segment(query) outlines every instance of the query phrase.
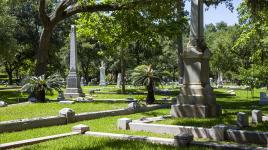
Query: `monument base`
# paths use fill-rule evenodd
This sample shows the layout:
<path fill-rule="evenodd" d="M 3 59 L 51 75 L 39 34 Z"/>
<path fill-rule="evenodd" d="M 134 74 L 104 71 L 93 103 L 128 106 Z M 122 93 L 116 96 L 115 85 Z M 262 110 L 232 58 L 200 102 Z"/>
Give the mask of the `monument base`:
<path fill-rule="evenodd" d="M 65 98 L 74 98 L 81 97 L 85 97 L 85 95 L 82 91 L 82 89 L 76 88 L 67 88 L 64 94 Z"/>
<path fill-rule="evenodd" d="M 104 82 L 105 83 L 100 83 L 99 86 L 106 86 L 108 85 Z"/>
<path fill-rule="evenodd" d="M 216 117 L 220 115 L 221 115 L 221 109 L 220 105 L 217 104 L 213 105 L 200 105 L 182 104 L 175 104 L 171 106 L 171 116 L 179 118 L 180 117 L 190 117 L 203 118 L 212 117 Z"/>

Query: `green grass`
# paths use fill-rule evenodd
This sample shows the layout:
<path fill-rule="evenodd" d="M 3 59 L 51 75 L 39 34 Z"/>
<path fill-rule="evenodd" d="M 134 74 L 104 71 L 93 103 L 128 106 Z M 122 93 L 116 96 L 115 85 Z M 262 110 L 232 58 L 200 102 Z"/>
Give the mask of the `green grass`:
<path fill-rule="evenodd" d="M 71 129 L 74 125 L 83 124 L 89 125 L 91 131 L 117 133 L 135 135 L 152 136 L 170 138 L 173 136 L 165 134 L 160 134 L 145 132 L 141 132 L 125 130 L 118 130 L 117 127 L 117 120 L 120 118 L 127 118 L 138 119 L 144 117 L 152 117 L 156 116 L 165 115 L 169 113 L 169 109 L 160 109 L 154 111 L 142 113 L 138 113 L 129 115 L 115 116 L 111 117 L 107 117 L 91 120 L 83 121 L 65 125 L 40 128 L 26 130 L 17 132 L 5 133 L 1 133 L 0 136 L 0 143 L 5 143 L 15 141 L 22 140 L 39 137 L 51 135 L 64 133 L 72 131 L 71 130 Z"/>
<path fill-rule="evenodd" d="M 73 109 L 76 113 L 87 112 L 91 112 L 105 110 L 109 110 L 122 108 L 126 108 L 128 104 L 124 103 L 85 103 L 65 104 L 61 104 L 54 102 L 52 103 L 42 103 L 24 104 L 11 106 L 0 108 L 0 121 L 12 120 L 19 119 L 30 118 L 39 117 L 50 116 L 54 116 L 58 115 L 59 110 L 63 108 L 69 108 Z"/>
<path fill-rule="evenodd" d="M 0 100 L 2 100 L 8 103 L 12 103 L 10 104 L 15 103 L 28 101 L 26 99 L 28 96 L 28 94 L 23 94 L 18 91 L 19 90 L 15 88 L 13 89 L 8 89 L 0 90 Z"/>
<path fill-rule="evenodd" d="M 132 150 L 136 150 L 140 149 L 145 150 L 209 150 L 209 148 L 191 147 L 187 148 L 179 147 L 176 148 L 172 146 L 168 146 L 164 145 L 147 143 L 148 142 L 133 141 L 129 142 L 127 141 L 114 139 L 106 138 L 83 136 L 79 135 L 81 136 L 75 136 L 62 139 L 55 140 L 42 143 L 34 145 L 21 148 L 19 149 L 28 150 L 28 149 L 35 150 L 33 149 L 39 150 L 41 149 L 46 150 L 51 149 L 55 150 L 70 149 L 91 150 L 127 150 L 125 149 Z"/>
<path fill-rule="evenodd" d="M 236 116 L 238 112 L 245 112 L 250 116 L 251 116 L 251 112 L 253 109 L 257 109 L 262 110 L 263 114 L 268 114 L 268 105 L 260 105 L 258 104 L 259 100 L 259 92 L 263 92 L 266 90 L 256 89 L 255 90 L 254 95 L 252 98 L 250 93 L 245 90 L 235 90 L 237 96 L 228 96 L 225 92 L 228 90 L 224 89 L 216 89 L 215 92 L 216 94 L 220 94 L 217 98 L 217 103 L 221 104 L 222 110 L 222 116 L 215 118 L 173 118 L 158 122 L 157 123 L 161 124 L 182 125 L 194 126 L 211 127 L 218 124 L 226 124 L 226 125 L 230 124 L 235 125 L 236 123 Z M 256 126 L 256 125 L 251 124 L 251 127 L 247 128 L 246 129 L 246 130 L 263 131 L 268 131 L 268 122 L 263 122 L 265 123 L 261 123 Z M 248 119 L 251 120 L 251 117 Z"/>

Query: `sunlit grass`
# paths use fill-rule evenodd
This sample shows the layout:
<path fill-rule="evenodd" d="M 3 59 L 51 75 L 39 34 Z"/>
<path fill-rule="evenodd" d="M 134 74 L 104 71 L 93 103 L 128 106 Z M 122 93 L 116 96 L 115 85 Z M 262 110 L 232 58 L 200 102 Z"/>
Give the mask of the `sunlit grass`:
<path fill-rule="evenodd" d="M 106 138 L 95 137 L 85 136 L 77 135 L 79 136 L 75 136 L 62 139 L 55 140 L 47 142 L 21 148 L 25 150 L 30 149 L 47 150 L 54 149 L 52 150 L 72 149 L 103 150 L 127 150 L 125 149 L 132 150 L 136 150 L 140 149 L 145 150 L 208 150 L 211 148 L 190 147 L 177 147 L 157 144 L 153 144 L 145 142 L 137 141 L 127 141 L 114 139 Z"/>
<path fill-rule="evenodd" d="M 104 110 L 110 110 L 122 108 L 126 108 L 128 104 L 124 103 L 84 103 L 66 104 L 62 104 L 54 102 L 52 103 L 42 103 L 24 104 L 0 108 L 0 121 L 13 120 L 18 119 L 31 118 L 38 117 L 53 116 L 57 116 L 59 111 L 63 108 L 69 108 L 73 109 L 76 113 L 87 112 L 92 112 Z"/>

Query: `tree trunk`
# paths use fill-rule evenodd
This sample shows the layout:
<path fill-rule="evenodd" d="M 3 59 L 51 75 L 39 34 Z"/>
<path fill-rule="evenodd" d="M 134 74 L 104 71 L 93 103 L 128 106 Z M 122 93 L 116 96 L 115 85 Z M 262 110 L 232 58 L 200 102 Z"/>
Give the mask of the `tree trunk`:
<path fill-rule="evenodd" d="M 37 99 L 38 102 L 45 102 L 46 101 L 45 96 L 45 90 L 40 90 L 42 91 L 35 91 L 35 95 L 34 93 L 36 99 Z"/>
<path fill-rule="evenodd" d="M 184 77 L 184 65 L 182 56 L 183 50 L 183 39 L 182 30 L 183 32 L 182 28 L 183 26 L 181 22 L 184 16 L 183 9 L 184 11 L 183 5 L 184 5 L 182 0 L 178 0 L 177 11 L 178 9 L 178 14 L 177 18 L 180 28 L 180 32 L 177 38 L 178 52 L 178 58 L 179 70 L 180 74 L 179 79 L 183 79 Z M 184 83 L 179 83 L 182 84 Z M 181 82 L 180 80 L 179 82 Z"/>
<path fill-rule="evenodd" d="M 13 68 L 12 65 L 9 63 L 8 62 L 4 63 L 5 65 L 5 70 L 8 75 L 8 84 L 11 85 L 13 84 L 13 72 L 14 68 L 13 70 L 14 66 Z"/>
<path fill-rule="evenodd" d="M 8 77 L 9 79 L 8 84 L 11 85 L 13 84 L 13 77 L 12 72 L 8 72 Z"/>
<path fill-rule="evenodd" d="M 42 32 L 39 43 L 39 47 L 36 53 L 36 67 L 35 74 L 36 76 L 40 76 L 46 73 L 47 69 L 47 67 L 49 59 L 49 52 L 50 44 L 52 33 L 53 27 L 45 27 Z"/>
<path fill-rule="evenodd" d="M 146 101 L 147 104 L 153 104 L 155 102 L 154 91 L 154 83 L 152 79 L 149 79 L 149 84 L 147 86 L 147 92 L 148 90 Z"/>
<path fill-rule="evenodd" d="M 125 65 L 124 54 L 123 56 L 124 52 L 123 48 L 121 48 L 120 57 L 121 70 L 122 76 L 121 75 L 122 87 L 121 92 L 124 93 L 125 93 Z"/>

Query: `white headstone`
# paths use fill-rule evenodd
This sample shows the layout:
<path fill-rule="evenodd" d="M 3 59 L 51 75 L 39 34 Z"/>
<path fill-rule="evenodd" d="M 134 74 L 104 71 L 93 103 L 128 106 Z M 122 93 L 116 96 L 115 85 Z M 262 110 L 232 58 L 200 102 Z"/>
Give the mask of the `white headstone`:
<path fill-rule="evenodd" d="M 223 86 L 223 79 L 221 71 L 218 75 L 217 83 L 217 87 L 220 88 L 224 87 Z"/>
<path fill-rule="evenodd" d="M 102 86 L 106 86 L 106 84 L 105 77 L 106 79 L 105 73 L 105 69 L 106 69 L 103 62 L 102 63 L 102 64 L 100 68 L 100 84 L 98 85 Z"/>
<path fill-rule="evenodd" d="M 117 87 L 120 87 L 122 78 L 122 74 L 120 73 L 118 73 L 117 80 Z"/>
<path fill-rule="evenodd" d="M 260 110 L 252 110 L 252 123 L 257 124 L 262 122 L 262 111 Z"/>

